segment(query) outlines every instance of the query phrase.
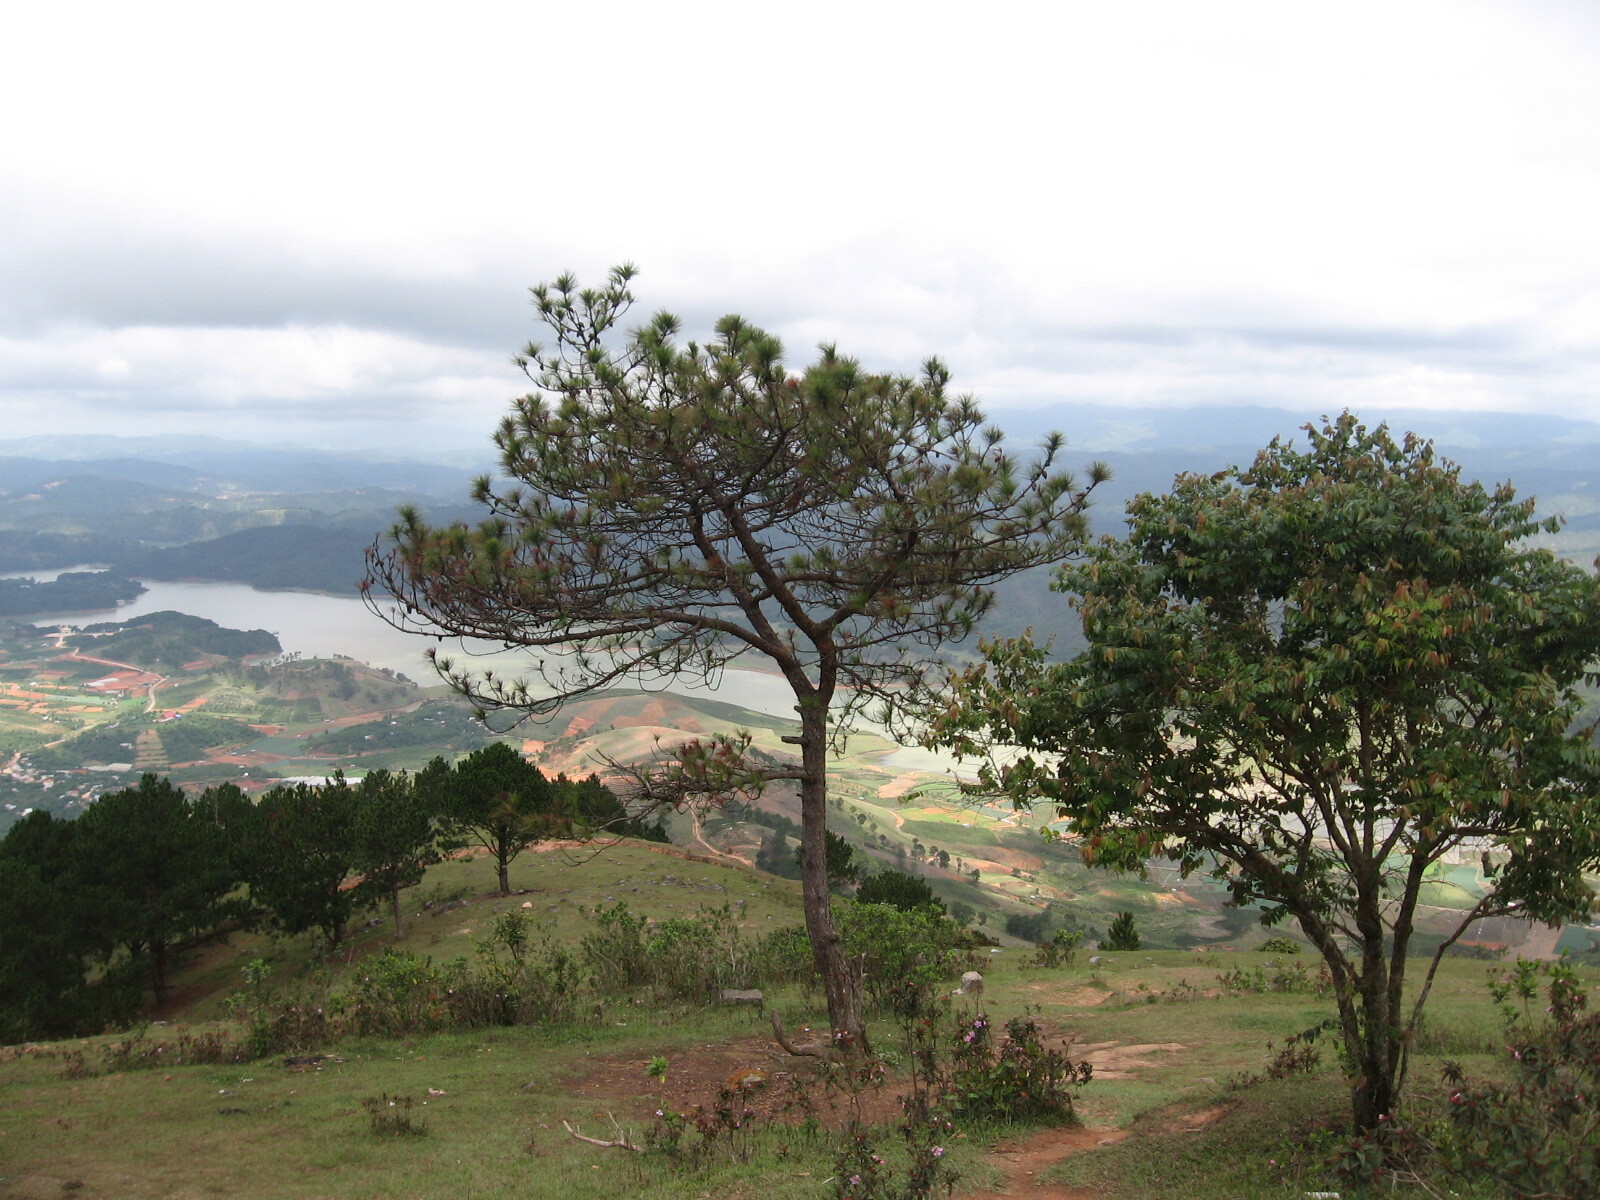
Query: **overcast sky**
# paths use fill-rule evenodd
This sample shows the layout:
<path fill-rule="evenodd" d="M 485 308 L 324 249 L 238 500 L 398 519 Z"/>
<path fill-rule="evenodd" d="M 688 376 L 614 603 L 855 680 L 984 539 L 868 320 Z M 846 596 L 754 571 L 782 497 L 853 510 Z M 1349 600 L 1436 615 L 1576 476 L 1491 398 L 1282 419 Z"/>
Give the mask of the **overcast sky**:
<path fill-rule="evenodd" d="M 1600 420 L 1600 12 L 1593 0 L 1002 4 L 607 4 L 36 3 L 8 16 L 0 57 L 0 438 L 47 432 L 202 433 L 319 444 L 478 445 L 521 389 L 508 357 L 535 332 L 525 288 L 569 268 L 597 281 L 612 262 L 637 262 L 641 310 L 678 310 L 696 330 L 732 310 L 781 334 L 796 365 L 827 339 L 876 368 L 908 369 L 937 352 L 964 386 L 996 408 L 1085 400 L 1138 407 L 1240 402 L 1329 410 L 1367 405 L 1518 411 Z"/>

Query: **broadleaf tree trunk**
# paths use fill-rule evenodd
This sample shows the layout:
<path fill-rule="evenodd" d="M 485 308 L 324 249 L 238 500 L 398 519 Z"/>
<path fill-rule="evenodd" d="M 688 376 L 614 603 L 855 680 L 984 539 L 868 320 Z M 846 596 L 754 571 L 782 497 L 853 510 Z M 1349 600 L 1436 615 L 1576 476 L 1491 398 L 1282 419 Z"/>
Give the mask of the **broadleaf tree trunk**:
<path fill-rule="evenodd" d="M 1394 1026 L 1398 1011 L 1392 1002 L 1396 998 L 1388 963 L 1385 959 L 1383 929 L 1377 926 L 1376 945 L 1361 946 L 1359 967 L 1351 963 L 1328 926 L 1310 914 L 1299 914 L 1301 927 L 1321 953 L 1333 976 L 1344 1063 L 1351 1097 L 1353 1121 L 1356 1132 L 1366 1133 L 1378 1127 L 1381 1118 L 1394 1114 L 1398 1099 L 1398 1074 L 1401 1044 Z"/>

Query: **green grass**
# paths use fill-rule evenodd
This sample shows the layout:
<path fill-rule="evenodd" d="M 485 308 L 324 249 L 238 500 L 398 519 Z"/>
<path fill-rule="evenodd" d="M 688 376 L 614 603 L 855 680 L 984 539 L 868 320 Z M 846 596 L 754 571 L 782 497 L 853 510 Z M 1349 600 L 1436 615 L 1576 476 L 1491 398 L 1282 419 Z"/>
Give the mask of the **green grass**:
<path fill-rule="evenodd" d="M 335 978 L 366 955 L 394 945 L 442 963 L 472 955 L 497 914 L 514 910 L 527 912 L 555 938 L 576 941 L 591 925 L 583 911 L 624 901 L 632 910 L 660 917 L 690 915 L 703 908 L 732 904 L 744 928 L 756 932 L 802 922 L 797 886 L 791 881 L 719 864 L 697 862 L 650 849 L 650 844 L 624 840 L 608 848 L 583 847 L 529 850 L 514 860 L 510 868 L 511 896 L 498 895 L 493 860 L 483 855 L 452 860 L 431 868 L 423 885 L 401 893 L 406 937 L 397 943 L 387 914 L 373 913 L 355 928 L 330 968 Z M 196 970 L 180 985 L 206 991 L 193 1010 L 200 1017 L 220 1016 L 226 994 L 238 986 L 242 966 L 257 957 L 267 957 L 280 981 L 306 976 L 316 961 L 309 939 L 278 939 L 247 933 L 201 955 Z M 443 911 L 443 903 L 465 898 L 465 906 Z"/>
<path fill-rule="evenodd" d="M 596 1136 L 611 1137 L 611 1118 L 640 1137 L 660 1095 L 643 1066 L 658 1055 L 669 1062 L 669 1078 L 686 1078 L 697 1063 L 771 1048 L 756 1012 L 678 1004 L 656 1010 L 620 999 L 572 1026 L 458 1031 L 405 1039 L 348 1039 L 320 1070 L 294 1073 L 277 1057 L 243 1065 L 182 1067 L 68 1079 L 60 1053 L 79 1047 L 95 1062 L 102 1039 L 0 1057 L 0 1196 L 201 1196 L 491 1198 L 615 1197 L 794 1200 L 829 1196 L 833 1149 L 780 1126 L 755 1134 L 747 1163 L 715 1157 L 697 1171 L 663 1158 L 587 1146 L 566 1135 L 563 1119 Z M 985 1007 L 996 1024 L 1024 1012 L 1076 1047 L 1144 1048 L 1122 1078 L 1107 1068 L 1081 1092 L 1079 1115 L 1093 1129 L 1128 1131 L 1126 1141 L 1078 1151 L 1044 1172 L 1044 1182 L 1132 1200 L 1273 1200 L 1332 1189 L 1321 1164 L 1346 1120 L 1348 1095 L 1330 1042 L 1314 1074 L 1238 1087 L 1237 1080 L 1266 1072 L 1270 1047 L 1332 1014 L 1332 999 L 1304 993 L 1229 993 L 1218 986 L 1221 973 L 1283 960 L 1267 954 L 1139 951 L 1042 971 L 1028 951 L 984 955 Z M 525 904 L 561 938 L 579 938 L 589 924 L 581 910 L 620 900 L 653 917 L 687 914 L 704 905 L 743 902 L 745 926 L 755 932 L 801 920 L 795 883 L 624 843 L 584 859 L 554 852 L 525 854 L 512 867 L 514 897 L 495 896 L 492 864 L 482 857 L 443 864 L 407 896 L 408 948 L 440 962 L 470 954 L 494 915 Z M 1483 983 L 1492 964 L 1454 959 L 1443 966 L 1415 1052 L 1409 1094 L 1420 1112 L 1439 1100 L 1439 1067 L 1450 1058 L 1478 1078 L 1500 1071 L 1500 1022 Z M 249 935 L 197 955 L 176 981 L 195 1001 L 182 1020 L 148 1035 L 169 1038 L 220 1020 L 246 960 L 269 955 L 275 980 L 291 982 L 315 966 L 309 942 Z M 1002 1187 L 1004 1162 L 990 1147 L 1030 1139 L 1030 1131 L 973 1125 L 951 1140 L 951 1160 L 965 1175 L 957 1190 Z M 363 1100 L 410 1095 L 428 1133 L 416 1138 L 375 1137 Z M 358 932 L 338 958 L 322 966 L 337 976 L 393 940 L 383 924 Z M 815 999 L 787 989 L 770 997 L 791 1029 L 821 1022 Z M 903 1065 L 891 1021 L 874 1025 L 876 1044 Z M 421 901 L 458 896 L 469 903 L 436 916 Z M 596 1098 L 594 1079 L 611 1079 L 610 1099 Z M 880 1139 L 893 1161 L 897 1137 L 890 1131 Z M 1189 1113 L 1219 1114 L 1190 1128 Z"/>

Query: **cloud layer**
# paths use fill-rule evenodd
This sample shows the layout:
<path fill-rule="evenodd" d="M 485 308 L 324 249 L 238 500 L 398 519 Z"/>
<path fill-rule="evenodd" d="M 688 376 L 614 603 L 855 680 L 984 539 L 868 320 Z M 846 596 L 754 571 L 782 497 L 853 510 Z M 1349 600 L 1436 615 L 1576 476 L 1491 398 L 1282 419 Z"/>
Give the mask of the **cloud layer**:
<path fill-rule="evenodd" d="M 1582 3 L 1082 4 L 975 16 L 971 7 L 819 4 L 794 12 L 711 3 L 681 8 L 470 5 L 424 20 L 387 7 L 284 4 L 268 13 L 199 5 L 34 11 L 0 52 L 0 101 L 21 115 L 0 139 L 0 394 L 10 431 L 201 432 L 311 440 L 481 441 L 521 381 L 507 359 L 533 333 L 525 286 L 571 267 L 592 279 L 621 258 L 641 263 L 641 305 L 679 310 L 695 329 L 734 309 L 783 335 L 795 360 L 831 340 L 875 366 L 905 370 L 937 352 L 970 389 L 997 404 L 1404 406 L 1600 416 L 1600 140 L 1600 16 Z"/>

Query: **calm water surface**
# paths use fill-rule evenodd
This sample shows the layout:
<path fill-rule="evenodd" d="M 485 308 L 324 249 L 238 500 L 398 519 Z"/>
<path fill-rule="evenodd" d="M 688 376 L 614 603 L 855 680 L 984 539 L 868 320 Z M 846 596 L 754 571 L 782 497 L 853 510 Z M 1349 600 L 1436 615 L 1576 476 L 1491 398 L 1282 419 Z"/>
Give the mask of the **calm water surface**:
<path fill-rule="evenodd" d="M 64 623 L 79 626 L 171 610 L 206 618 L 233 629 L 265 629 L 277 636 L 284 650 L 314 657 L 341 655 L 401 672 L 425 686 L 436 681 L 436 674 L 423 655 L 432 646 L 459 659 L 471 658 L 472 664 L 512 675 L 527 671 L 532 660 L 528 651 L 508 651 L 496 644 L 455 638 L 439 640 L 395 630 L 372 612 L 360 598 L 293 592 L 266 592 L 238 583 L 145 581 L 149 590 L 122 608 L 95 613 L 47 614 L 26 618 L 32 624 L 52 626 Z M 719 700 L 777 716 L 794 716 L 794 702 L 781 678 L 755 671 L 728 670 L 717 688 L 697 688 L 675 680 L 670 690 L 686 694 L 715 695 Z M 659 679 L 637 685 L 666 691 Z"/>
<path fill-rule="evenodd" d="M 80 626 L 170 610 L 206 618 L 233 629 L 265 629 L 276 635 L 284 650 L 310 657 L 344 656 L 399 672 L 426 686 L 437 682 L 437 675 L 424 656 L 430 646 L 479 668 L 489 667 L 509 677 L 527 673 L 534 658 L 527 650 L 508 651 L 496 644 L 455 638 L 435 639 L 398 631 L 374 614 L 359 597 L 339 597 L 312 593 L 260 591 L 239 583 L 144 581 L 149 590 L 122 608 L 96 613 L 51 614 L 26 618 L 31 624 Z M 646 680 L 633 685 L 688 695 L 703 695 L 773 716 L 794 718 L 794 699 L 780 676 L 751 670 L 728 669 L 715 687 L 698 687 L 681 680 Z M 955 764 L 950 757 L 913 747 L 895 750 L 878 761 L 892 769 L 943 772 Z M 56 572 L 34 573 L 41 581 Z M 862 728 L 877 728 L 863 721 Z"/>

